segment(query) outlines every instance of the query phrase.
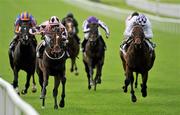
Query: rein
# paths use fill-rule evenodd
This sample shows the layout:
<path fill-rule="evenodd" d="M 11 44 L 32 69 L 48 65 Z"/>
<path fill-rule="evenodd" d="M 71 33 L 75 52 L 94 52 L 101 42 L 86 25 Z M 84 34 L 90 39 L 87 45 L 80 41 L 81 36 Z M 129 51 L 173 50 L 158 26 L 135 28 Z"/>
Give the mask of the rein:
<path fill-rule="evenodd" d="M 46 50 L 45 49 L 45 53 L 48 58 L 54 60 L 58 60 L 64 57 L 65 53 L 65 50 L 62 55 L 56 58 L 52 57 L 48 54 Z"/>

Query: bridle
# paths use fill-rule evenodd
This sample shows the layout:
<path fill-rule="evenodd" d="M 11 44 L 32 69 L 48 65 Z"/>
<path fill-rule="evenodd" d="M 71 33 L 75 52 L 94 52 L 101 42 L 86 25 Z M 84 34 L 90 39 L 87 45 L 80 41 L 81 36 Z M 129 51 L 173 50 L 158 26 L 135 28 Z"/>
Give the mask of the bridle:
<path fill-rule="evenodd" d="M 54 33 L 53 38 L 47 38 L 51 40 L 50 41 L 46 43 L 48 48 L 46 48 L 44 52 L 45 52 L 45 54 L 49 59 L 56 60 L 62 59 L 65 55 L 66 53 L 64 49 L 63 50 L 64 45 L 64 41 L 63 40 L 58 33 Z M 47 50 L 48 49 L 50 50 Z"/>

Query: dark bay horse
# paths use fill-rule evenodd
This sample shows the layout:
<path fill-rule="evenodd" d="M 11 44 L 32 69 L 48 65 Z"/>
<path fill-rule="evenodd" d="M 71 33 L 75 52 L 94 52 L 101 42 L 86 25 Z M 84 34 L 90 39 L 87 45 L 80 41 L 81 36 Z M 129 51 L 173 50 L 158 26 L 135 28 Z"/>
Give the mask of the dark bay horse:
<path fill-rule="evenodd" d="M 101 84 L 101 78 L 102 70 L 104 62 L 105 55 L 105 51 L 104 47 L 105 47 L 103 43 L 99 38 L 100 37 L 98 33 L 98 26 L 97 24 L 94 24 L 90 25 L 89 37 L 85 47 L 85 52 L 83 54 L 83 60 L 88 79 L 88 89 L 91 89 L 91 86 L 94 85 L 94 90 L 96 90 L 96 87 L 97 83 Z M 96 75 L 94 81 L 93 78 L 93 69 L 95 69 L 96 67 Z"/>
<path fill-rule="evenodd" d="M 65 97 L 65 85 L 66 81 L 65 72 L 65 65 L 67 57 L 68 57 L 66 52 L 65 49 L 65 40 L 61 38 L 59 34 L 55 33 L 54 34 L 52 38 L 50 38 L 50 43 L 47 43 L 45 50 L 44 50 L 42 59 L 38 58 L 37 57 L 36 66 L 36 71 L 39 77 L 39 82 L 41 86 L 41 94 L 40 99 L 42 99 L 42 107 L 46 106 L 45 105 L 46 85 L 47 87 L 48 83 L 49 75 L 54 76 L 54 87 L 53 91 L 54 103 L 54 109 L 57 109 L 58 107 L 57 102 L 58 88 L 61 80 L 62 84 L 62 88 L 61 99 L 59 106 L 62 107 L 64 107 L 65 103 L 64 99 Z"/>
<path fill-rule="evenodd" d="M 32 92 L 36 92 L 36 85 L 34 77 L 35 69 L 36 46 L 37 44 L 35 40 L 35 36 L 29 34 L 29 29 L 28 25 L 22 25 L 21 28 L 19 35 L 19 40 L 14 50 L 14 52 L 12 55 L 10 48 L 8 53 L 9 55 L 10 64 L 14 74 L 14 79 L 12 84 L 13 86 L 16 90 L 19 95 L 18 86 L 18 73 L 20 70 L 24 70 L 27 74 L 26 79 L 25 89 L 23 89 L 21 93 L 24 94 L 26 94 L 28 89 L 30 85 L 30 81 L 31 75 L 33 78 L 33 87 Z"/>
<path fill-rule="evenodd" d="M 132 32 L 132 41 L 129 46 L 125 55 L 121 50 L 120 55 L 120 56 L 122 60 L 123 66 L 125 73 L 126 78 L 125 81 L 125 85 L 123 86 L 124 92 L 127 92 L 128 85 L 131 84 L 131 98 L 132 102 L 136 102 L 137 100 L 133 87 L 134 78 L 133 73 L 134 72 L 136 72 L 136 76 L 137 74 L 141 74 L 142 76 L 142 81 L 141 88 L 142 96 L 145 97 L 147 96 L 147 88 L 148 72 L 152 67 L 154 63 L 155 57 L 155 51 L 150 50 L 149 47 L 145 41 L 145 36 L 143 31 L 142 26 L 138 25 L 134 25 Z"/>
<path fill-rule="evenodd" d="M 65 26 L 67 30 L 68 34 L 68 41 L 69 41 L 67 45 L 68 47 L 68 51 L 70 55 L 71 61 L 71 67 L 70 71 L 73 72 L 75 69 L 75 75 L 78 75 L 78 70 L 76 62 L 76 58 L 78 57 L 79 51 L 80 48 L 78 47 L 80 47 L 76 37 L 77 37 L 75 30 L 75 26 L 74 26 L 72 18 L 69 18 L 65 19 Z"/>

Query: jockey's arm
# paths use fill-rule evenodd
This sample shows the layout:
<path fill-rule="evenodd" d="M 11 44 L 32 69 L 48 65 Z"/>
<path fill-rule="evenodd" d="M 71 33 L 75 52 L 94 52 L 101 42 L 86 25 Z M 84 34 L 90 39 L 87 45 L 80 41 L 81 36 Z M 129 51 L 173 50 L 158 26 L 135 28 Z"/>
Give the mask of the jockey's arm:
<path fill-rule="evenodd" d="M 131 35 L 132 25 L 128 25 L 130 26 L 126 26 L 124 33 L 124 37 L 127 38 L 131 37 Z"/>
<path fill-rule="evenodd" d="M 132 31 L 133 26 L 136 19 L 136 16 L 132 16 L 134 17 L 128 17 L 126 20 L 126 27 L 124 33 L 124 37 L 127 38 L 131 37 Z"/>
<path fill-rule="evenodd" d="M 90 28 L 88 28 L 88 23 L 86 19 L 83 23 L 82 27 L 83 29 L 84 34 L 85 33 L 89 32 Z"/>
<path fill-rule="evenodd" d="M 149 20 L 147 20 L 147 24 L 144 29 L 145 38 L 149 39 L 153 38 L 153 34 L 151 24 Z"/>
<path fill-rule="evenodd" d="M 100 27 L 104 29 L 106 33 L 106 37 L 108 38 L 110 34 L 110 32 L 108 28 L 105 23 L 100 20 L 98 22 L 100 26 Z"/>

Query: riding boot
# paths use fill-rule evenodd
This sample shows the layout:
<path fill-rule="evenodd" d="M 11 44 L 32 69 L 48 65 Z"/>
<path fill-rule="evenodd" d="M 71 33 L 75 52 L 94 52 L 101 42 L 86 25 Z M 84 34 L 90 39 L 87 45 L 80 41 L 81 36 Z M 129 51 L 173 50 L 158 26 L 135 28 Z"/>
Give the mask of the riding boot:
<path fill-rule="evenodd" d="M 81 45 L 82 49 L 82 52 L 85 52 L 85 46 L 88 40 L 86 39 L 84 39 L 82 43 L 82 47 Z"/>
<path fill-rule="evenodd" d="M 102 42 L 104 46 L 105 51 L 107 48 L 105 43 L 101 35 L 99 38 Z"/>
<path fill-rule="evenodd" d="M 127 51 L 127 49 L 132 40 L 130 36 L 129 38 L 125 38 L 121 45 L 120 44 L 120 49 L 124 51 Z"/>

